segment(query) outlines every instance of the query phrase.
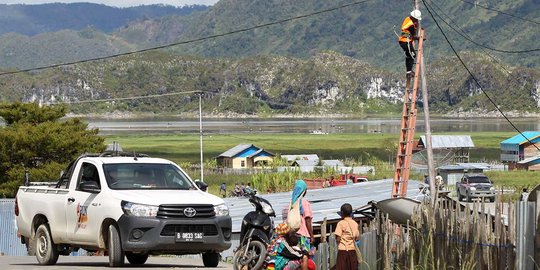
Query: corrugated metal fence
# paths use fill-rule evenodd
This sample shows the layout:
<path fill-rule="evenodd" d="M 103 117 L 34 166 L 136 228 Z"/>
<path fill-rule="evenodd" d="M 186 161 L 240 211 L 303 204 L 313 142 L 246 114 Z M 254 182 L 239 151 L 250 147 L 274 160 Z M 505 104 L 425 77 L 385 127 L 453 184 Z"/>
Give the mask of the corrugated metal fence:
<path fill-rule="evenodd" d="M 26 256 L 27 254 L 25 245 L 22 244 L 20 240 L 17 236 L 17 229 L 14 212 L 14 199 L 0 199 L 0 231 L 1 229 L 0 238 L 0 254 L 7 256 Z"/>
<path fill-rule="evenodd" d="M 0 199 L 0 231 L 1 229 L 0 238 L 0 256 L 27 256 L 26 246 L 22 244 L 20 239 L 17 235 L 17 227 L 14 213 L 14 209 L 15 199 Z M 87 255 L 85 250 L 80 249 L 78 252 L 72 252 L 71 255 L 74 256 L 82 256 Z"/>

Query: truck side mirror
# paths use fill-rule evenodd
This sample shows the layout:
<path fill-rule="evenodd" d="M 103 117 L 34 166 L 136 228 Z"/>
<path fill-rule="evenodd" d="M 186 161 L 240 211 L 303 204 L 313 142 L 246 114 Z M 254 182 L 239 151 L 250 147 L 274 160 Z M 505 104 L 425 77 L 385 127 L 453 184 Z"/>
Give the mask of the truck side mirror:
<path fill-rule="evenodd" d="M 201 181 L 195 181 L 195 183 L 200 190 L 201 188 L 201 190 L 206 192 L 208 187 L 209 186 L 205 183 Z"/>
<path fill-rule="evenodd" d="M 86 182 L 81 182 L 79 185 L 79 190 L 86 192 L 95 193 L 99 193 L 101 190 L 97 183 L 93 181 L 90 181 Z"/>

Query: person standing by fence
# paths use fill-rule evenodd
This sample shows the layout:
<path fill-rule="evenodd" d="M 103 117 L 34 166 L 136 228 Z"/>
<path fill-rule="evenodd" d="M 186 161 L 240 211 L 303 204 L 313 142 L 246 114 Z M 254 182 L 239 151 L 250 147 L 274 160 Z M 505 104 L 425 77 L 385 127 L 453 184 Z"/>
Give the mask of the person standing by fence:
<path fill-rule="evenodd" d="M 300 179 L 296 181 L 293 191 L 287 219 L 287 223 L 291 228 L 299 237 L 299 245 L 301 249 L 309 253 L 310 257 L 312 257 L 314 253 L 314 248 L 312 245 L 314 241 L 312 222 L 313 213 L 310 202 L 304 197 L 307 192 L 307 185 L 304 180 Z"/>
<path fill-rule="evenodd" d="M 220 194 L 224 199 L 226 196 L 226 184 L 224 181 L 220 186 Z"/>
<path fill-rule="evenodd" d="M 352 205 L 346 203 L 341 206 L 340 213 L 342 217 L 342 220 L 338 222 L 335 232 L 336 238 L 338 245 L 338 251 L 336 264 L 331 270 L 354 270 L 358 269 L 358 260 L 356 248 L 356 240 L 359 240 L 360 235 L 357 222 L 352 219 Z"/>

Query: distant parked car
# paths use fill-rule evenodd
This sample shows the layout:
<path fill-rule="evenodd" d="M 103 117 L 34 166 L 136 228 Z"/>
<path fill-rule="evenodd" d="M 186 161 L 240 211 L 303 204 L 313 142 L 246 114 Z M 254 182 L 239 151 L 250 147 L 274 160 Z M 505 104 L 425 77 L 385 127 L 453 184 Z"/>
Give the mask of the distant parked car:
<path fill-rule="evenodd" d="M 456 190 L 459 202 L 465 199 L 470 202 L 472 199 L 477 198 L 483 199 L 488 198 L 490 202 L 494 202 L 496 193 L 495 187 L 491 181 L 486 175 L 482 174 L 465 174 L 462 178 L 460 182 L 456 183 Z"/>

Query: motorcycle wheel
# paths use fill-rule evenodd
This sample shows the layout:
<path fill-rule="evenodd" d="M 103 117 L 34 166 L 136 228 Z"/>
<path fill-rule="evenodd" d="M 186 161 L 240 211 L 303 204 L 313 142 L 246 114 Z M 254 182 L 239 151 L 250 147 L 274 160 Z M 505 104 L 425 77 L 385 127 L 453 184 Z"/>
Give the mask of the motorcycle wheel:
<path fill-rule="evenodd" d="M 233 270 L 253 270 L 261 268 L 266 258 L 266 245 L 260 241 L 254 240 L 249 243 L 249 246 L 241 248 L 234 254 Z M 246 254 L 245 250 L 246 247 L 248 249 Z"/>

